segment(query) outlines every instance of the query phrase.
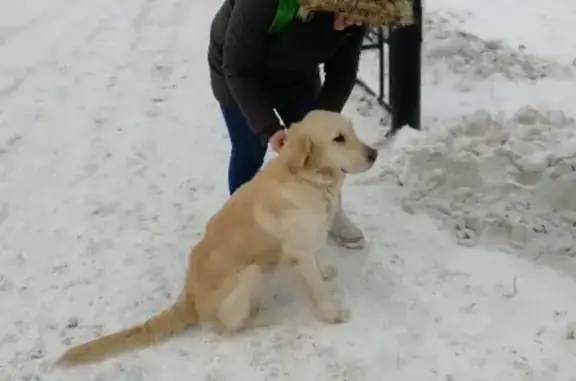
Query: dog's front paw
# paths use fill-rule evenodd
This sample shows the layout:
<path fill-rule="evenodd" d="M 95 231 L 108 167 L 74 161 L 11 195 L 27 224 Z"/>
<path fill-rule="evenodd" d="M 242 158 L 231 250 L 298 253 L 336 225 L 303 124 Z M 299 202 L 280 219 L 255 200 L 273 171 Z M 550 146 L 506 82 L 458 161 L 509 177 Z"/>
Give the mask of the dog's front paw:
<path fill-rule="evenodd" d="M 324 302 L 319 304 L 317 308 L 317 312 L 320 319 L 330 324 L 338 324 L 345 323 L 349 321 L 351 317 L 351 311 L 347 309 L 338 308 L 333 302 Z"/>
<path fill-rule="evenodd" d="M 333 266 L 329 265 L 325 265 L 321 267 L 321 271 L 323 280 L 328 281 L 329 281 L 335 278 L 336 274 L 336 270 Z"/>

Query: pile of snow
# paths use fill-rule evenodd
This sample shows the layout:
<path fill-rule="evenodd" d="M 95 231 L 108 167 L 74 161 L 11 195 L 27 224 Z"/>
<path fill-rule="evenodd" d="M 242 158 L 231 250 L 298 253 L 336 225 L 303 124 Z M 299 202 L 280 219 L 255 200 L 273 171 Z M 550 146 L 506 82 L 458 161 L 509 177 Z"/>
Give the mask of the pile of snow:
<path fill-rule="evenodd" d="M 540 57 L 527 52 L 527 48 L 521 45 L 514 47 L 501 40 L 486 40 L 471 33 L 459 30 L 453 25 L 453 17 L 447 18 L 436 12 L 431 12 L 424 20 L 425 37 L 423 44 L 423 59 L 428 72 L 440 81 L 444 79 L 446 72 L 464 76 L 468 79 L 479 80 L 484 80 L 495 75 L 511 80 L 519 80 L 523 79 L 536 80 L 545 78 L 564 79 L 569 79 L 573 78 L 576 59 L 573 65 L 561 64 L 554 60 Z"/>
<path fill-rule="evenodd" d="M 390 169 L 403 185 L 401 200 L 406 212 L 425 211 L 433 216 L 453 232 L 459 243 L 469 245 L 484 244 L 517 249 L 539 256 L 576 256 L 576 125 L 574 120 L 559 112 L 541 112 L 526 106 L 510 118 L 502 114 L 493 116 L 484 110 L 461 118 L 453 125 L 435 133 L 417 135 L 408 139 L 409 144 L 400 144 L 392 159 Z"/>

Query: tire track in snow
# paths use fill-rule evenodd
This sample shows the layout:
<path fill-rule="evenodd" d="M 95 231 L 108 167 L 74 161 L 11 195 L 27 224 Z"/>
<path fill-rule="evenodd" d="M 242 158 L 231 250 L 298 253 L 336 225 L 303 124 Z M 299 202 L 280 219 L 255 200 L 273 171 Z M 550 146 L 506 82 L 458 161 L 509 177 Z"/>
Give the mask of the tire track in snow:
<path fill-rule="evenodd" d="M 0 20 L 0 47 L 14 38 L 18 38 L 22 32 L 33 31 L 46 28 L 46 24 L 49 23 L 56 18 L 66 9 L 70 7 L 71 0 L 65 0 L 59 3 L 47 5 L 47 8 L 43 10 L 36 16 L 31 17 L 29 20 L 13 25 L 5 26 L 1 25 L 4 21 Z M 9 15 L 10 22 L 13 22 L 13 15 Z M 5 14 L 9 13 L 9 11 L 5 10 Z M 34 4 L 35 7 L 38 7 L 38 4 Z"/>
<path fill-rule="evenodd" d="M 51 6 L 40 14 L 22 25 L 11 28 L 12 32 L 0 45 L 0 55 L 3 59 L 0 63 L 0 109 L 9 108 L 4 103 L 8 101 L 8 96 L 12 96 L 33 73 L 34 69 L 42 65 L 42 60 L 46 54 L 53 54 L 54 50 L 66 42 L 70 34 L 69 23 L 77 13 L 77 8 L 82 4 L 68 0 Z M 26 49 L 32 44 L 39 48 L 35 49 Z M 44 41 L 39 44 L 39 39 Z"/>

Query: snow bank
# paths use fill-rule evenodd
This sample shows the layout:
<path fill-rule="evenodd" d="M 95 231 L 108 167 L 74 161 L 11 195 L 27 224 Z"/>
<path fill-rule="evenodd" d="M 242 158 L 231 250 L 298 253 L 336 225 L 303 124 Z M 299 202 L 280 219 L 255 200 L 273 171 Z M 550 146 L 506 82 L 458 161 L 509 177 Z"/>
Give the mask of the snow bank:
<path fill-rule="evenodd" d="M 439 220 L 442 226 L 451 230 L 459 243 L 467 245 L 484 244 L 524 250 L 537 255 L 576 256 L 576 123 L 561 112 L 541 112 L 526 106 L 510 118 L 502 114 L 493 116 L 484 110 L 462 118 L 455 123 L 433 134 L 419 134 L 407 139 L 410 144 L 400 144 L 391 161 L 391 169 L 403 187 L 401 200 L 405 210 L 411 213 L 425 211 Z"/>
<path fill-rule="evenodd" d="M 423 63 L 434 82 L 444 81 L 447 73 L 464 76 L 468 80 L 474 80 L 483 81 L 495 75 L 507 80 L 537 80 L 547 78 L 566 80 L 573 78 L 574 69 L 576 65 L 576 60 L 570 65 L 560 63 L 554 60 L 530 54 L 524 45 L 512 46 L 503 40 L 485 39 L 468 32 L 460 30 L 454 24 L 454 15 L 447 17 L 437 12 L 431 12 L 424 20 L 425 38 L 423 42 Z"/>

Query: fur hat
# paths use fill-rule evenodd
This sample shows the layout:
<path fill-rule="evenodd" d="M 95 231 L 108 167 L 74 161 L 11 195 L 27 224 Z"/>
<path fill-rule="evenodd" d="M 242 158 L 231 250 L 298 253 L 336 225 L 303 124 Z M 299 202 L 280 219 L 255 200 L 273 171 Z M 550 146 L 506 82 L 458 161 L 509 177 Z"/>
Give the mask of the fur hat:
<path fill-rule="evenodd" d="M 345 13 L 354 20 L 373 25 L 405 25 L 414 23 L 413 17 L 412 0 L 299 0 L 301 8 L 299 14 L 304 15 L 310 12 L 318 11 L 331 12 L 340 12 Z"/>

